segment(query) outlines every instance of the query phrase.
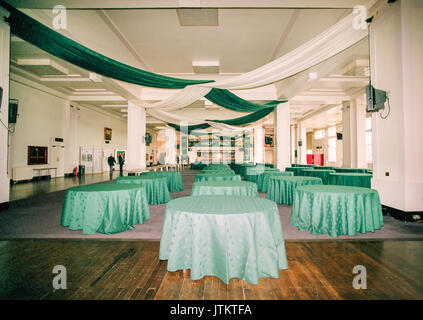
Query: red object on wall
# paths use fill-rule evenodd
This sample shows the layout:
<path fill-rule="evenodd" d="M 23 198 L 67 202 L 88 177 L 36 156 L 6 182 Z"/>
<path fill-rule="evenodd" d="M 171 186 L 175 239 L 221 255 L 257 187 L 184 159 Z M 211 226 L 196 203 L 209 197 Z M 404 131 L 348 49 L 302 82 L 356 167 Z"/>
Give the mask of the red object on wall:
<path fill-rule="evenodd" d="M 319 166 L 323 166 L 324 162 L 324 154 L 314 154 L 314 164 Z"/>
<path fill-rule="evenodd" d="M 324 162 L 324 154 L 307 154 L 306 156 L 307 164 L 314 164 L 319 166 L 323 166 Z"/>

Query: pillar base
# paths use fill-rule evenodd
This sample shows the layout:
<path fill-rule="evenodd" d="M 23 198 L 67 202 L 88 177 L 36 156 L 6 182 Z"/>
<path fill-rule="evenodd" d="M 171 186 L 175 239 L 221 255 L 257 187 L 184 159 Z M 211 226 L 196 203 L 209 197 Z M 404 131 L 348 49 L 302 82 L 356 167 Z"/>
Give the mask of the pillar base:
<path fill-rule="evenodd" d="M 398 220 L 404 221 L 407 222 L 423 222 L 423 211 L 405 211 L 382 205 L 382 209 L 383 215 L 388 216 L 390 216 Z"/>

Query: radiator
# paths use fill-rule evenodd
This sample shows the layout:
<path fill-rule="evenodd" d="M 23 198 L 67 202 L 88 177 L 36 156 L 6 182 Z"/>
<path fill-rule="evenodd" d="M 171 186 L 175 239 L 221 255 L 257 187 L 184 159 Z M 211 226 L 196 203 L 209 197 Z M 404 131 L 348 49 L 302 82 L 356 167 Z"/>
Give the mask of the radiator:
<path fill-rule="evenodd" d="M 14 181 L 29 180 L 33 179 L 33 169 L 30 167 L 16 167 L 12 169 L 12 180 Z"/>

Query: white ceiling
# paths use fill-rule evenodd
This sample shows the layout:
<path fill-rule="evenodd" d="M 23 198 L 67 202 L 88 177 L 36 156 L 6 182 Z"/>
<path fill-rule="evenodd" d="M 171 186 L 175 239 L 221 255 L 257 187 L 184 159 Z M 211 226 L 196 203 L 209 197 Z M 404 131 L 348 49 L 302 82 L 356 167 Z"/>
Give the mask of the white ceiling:
<path fill-rule="evenodd" d="M 240 74 L 252 70 L 277 58 L 301 45 L 329 27 L 351 11 L 352 6 L 368 2 L 357 0 L 244 1 L 242 6 L 239 1 L 160 1 L 161 5 L 154 1 L 93 1 L 61 1 L 68 8 L 67 29 L 59 32 L 107 56 L 152 72 L 192 79 L 212 79 Z M 29 79 L 64 94 L 80 104 L 101 108 L 123 118 L 121 110 L 128 100 L 145 96 L 147 101 L 156 101 L 168 94 L 159 89 L 152 90 L 102 77 L 100 82 L 90 81 L 88 72 L 58 59 L 15 37 L 11 43 L 12 75 Z M 365 62 L 368 58 L 367 41 L 363 41 L 338 56 L 293 77 L 267 87 L 238 93 L 241 97 L 255 101 L 263 101 L 286 97 L 291 100 L 291 120 L 296 121 L 328 105 L 339 106 L 340 101 L 362 90 L 367 81 L 366 77 L 354 77 L 355 72 L 341 76 L 346 65 L 358 59 Z M 218 26 L 181 26 L 176 8 L 186 5 L 190 6 L 217 7 Z M 24 9 L 23 11 L 51 28 L 51 20 L 54 15 L 50 9 L 57 1 L 8 1 L 20 8 L 41 8 L 45 9 Z M 33 59 L 49 58 L 54 65 L 69 69 L 69 75 L 55 75 L 51 66 L 44 68 L 16 64 L 19 58 Z M 193 68 L 193 61 L 218 61 L 218 74 L 197 74 Z M 215 113 L 215 118 L 242 115 L 215 107 L 206 111 Z M 184 110 L 192 109 L 189 114 L 204 113 L 204 102 L 200 102 Z M 308 74 L 313 71 L 318 76 L 311 82 Z M 328 117 L 320 117 L 318 123 L 322 126 Z M 103 105 L 117 105 L 109 109 Z M 148 95 L 157 90 L 153 98 Z M 71 8 L 85 9 L 94 8 L 89 10 L 75 10 Z M 149 122 L 158 122 L 149 117 Z"/>

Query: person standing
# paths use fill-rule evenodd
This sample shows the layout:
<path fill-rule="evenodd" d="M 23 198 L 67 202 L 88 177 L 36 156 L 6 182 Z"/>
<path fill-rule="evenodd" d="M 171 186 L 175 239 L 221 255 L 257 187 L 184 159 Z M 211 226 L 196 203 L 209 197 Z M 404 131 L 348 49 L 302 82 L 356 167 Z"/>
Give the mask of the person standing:
<path fill-rule="evenodd" d="M 120 169 L 120 176 L 124 175 L 123 174 L 123 170 L 124 160 L 121 154 L 119 154 L 118 157 L 118 161 Z"/>
<path fill-rule="evenodd" d="M 113 154 L 110 154 L 110 155 L 107 160 L 110 168 L 110 179 L 112 179 L 113 175 L 114 164 L 116 164 L 116 161 L 114 157 L 113 158 Z"/>

